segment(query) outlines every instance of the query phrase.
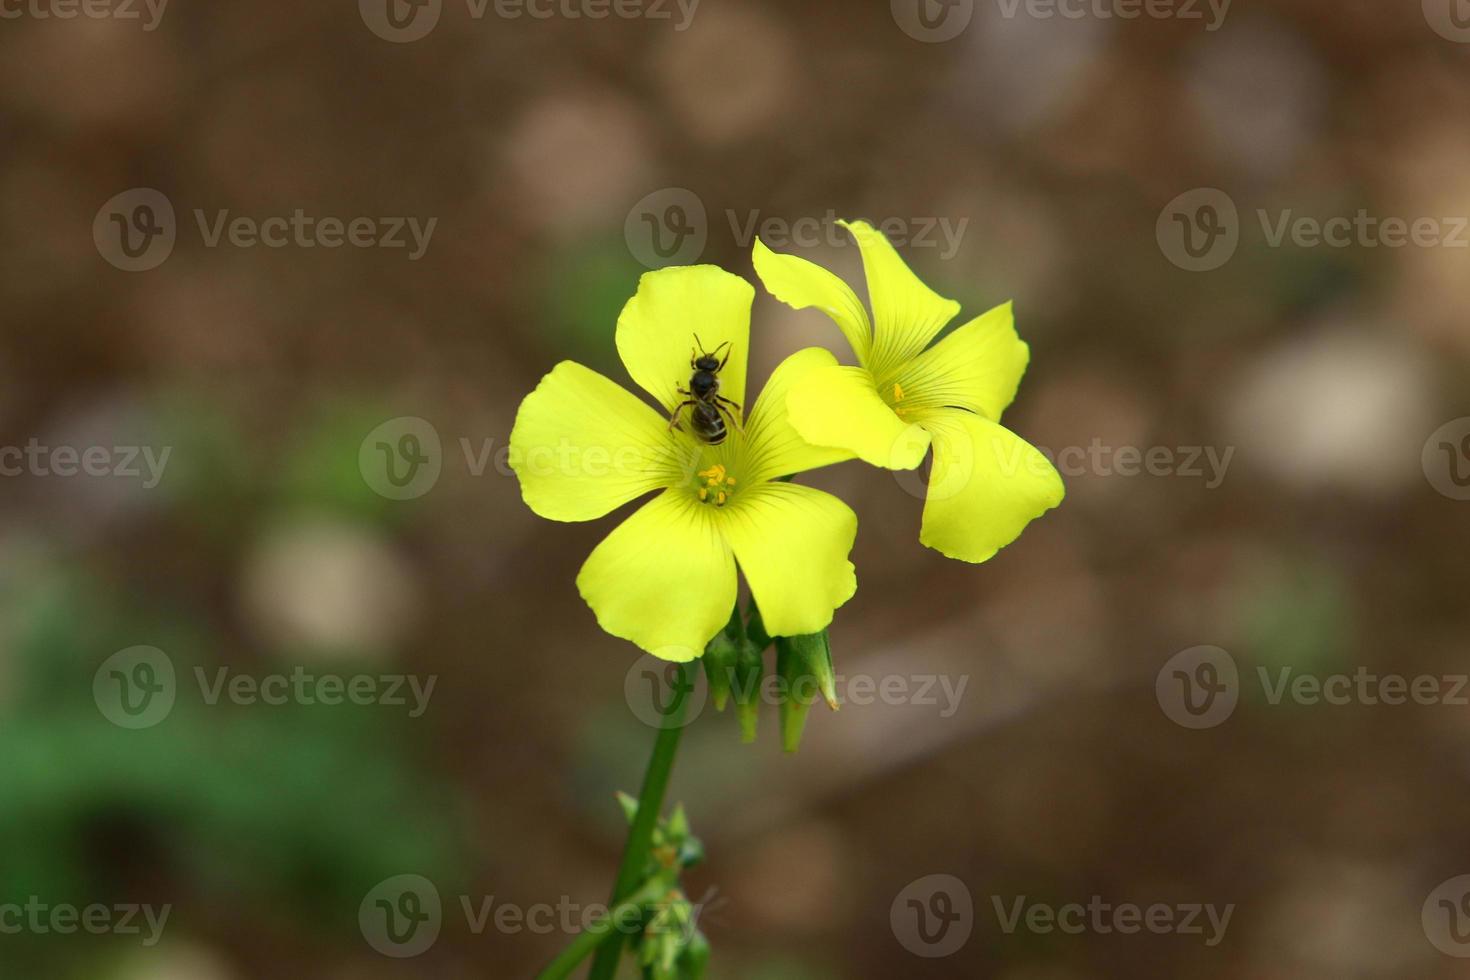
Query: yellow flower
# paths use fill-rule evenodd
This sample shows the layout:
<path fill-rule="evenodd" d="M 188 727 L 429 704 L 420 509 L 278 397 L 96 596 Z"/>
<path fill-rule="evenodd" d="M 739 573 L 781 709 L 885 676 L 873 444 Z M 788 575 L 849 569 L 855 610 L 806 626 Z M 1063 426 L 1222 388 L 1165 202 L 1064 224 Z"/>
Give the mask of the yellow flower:
<path fill-rule="evenodd" d="M 667 420 L 690 384 L 695 333 L 707 352 L 723 348 L 718 392 L 737 406 L 744 406 L 752 285 L 714 266 L 671 267 L 645 274 L 617 322 L 616 345 L 628 374 L 662 406 L 662 414 L 616 383 L 579 364 L 567 360 L 557 365 L 521 404 L 510 439 L 510 458 L 528 507 L 544 518 L 561 521 L 591 521 L 653 490 L 663 491 L 639 508 L 594 549 L 577 576 L 578 587 L 603 629 L 669 661 L 691 661 L 729 621 L 737 592 L 737 561 L 772 635 L 800 635 L 821 631 L 857 587 L 849 555 L 856 531 L 856 517 L 844 503 L 828 494 L 778 479 L 852 457 L 849 453 L 810 446 L 791 428 L 785 403 L 790 386 L 806 373 L 837 364 L 831 353 L 815 347 L 795 353 L 776 368 L 743 425 L 739 408 L 730 410 L 725 441 L 711 446 L 693 436 L 688 408 L 681 410 L 677 429 Z"/>
<path fill-rule="evenodd" d="M 797 310 L 815 306 L 832 318 L 851 344 L 860 366 L 827 366 L 810 371 L 787 398 L 793 426 L 811 444 L 843 448 L 874 465 L 900 471 L 918 467 L 931 445 L 935 452 L 919 540 L 952 558 L 981 563 L 1018 537 L 1026 524 L 1063 500 L 1064 486 L 1053 466 L 1039 451 L 999 424 L 1001 413 L 1012 402 L 1029 359 L 1029 347 L 1016 336 L 1010 303 L 974 318 L 931 347 L 930 343 L 959 311 L 959 304 L 935 294 L 907 267 L 887 239 L 865 222 L 841 222 L 861 248 L 873 319 L 849 287 L 832 273 L 799 257 L 774 253 L 757 239 L 754 249 L 754 267 L 769 292 Z"/>

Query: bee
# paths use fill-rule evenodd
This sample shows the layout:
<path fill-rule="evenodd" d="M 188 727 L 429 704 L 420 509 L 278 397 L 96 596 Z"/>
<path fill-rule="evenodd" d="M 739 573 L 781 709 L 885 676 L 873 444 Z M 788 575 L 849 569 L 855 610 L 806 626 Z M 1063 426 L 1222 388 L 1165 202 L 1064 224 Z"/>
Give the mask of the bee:
<path fill-rule="evenodd" d="M 679 416 L 684 408 L 690 407 L 690 428 L 699 440 L 710 445 L 720 445 L 727 436 L 726 416 L 738 429 L 740 405 L 720 395 L 718 374 L 730 357 L 728 350 L 723 359 L 718 359 L 720 350 L 731 343 L 726 341 L 717 346 L 713 352 L 707 352 L 695 333 L 696 348 L 691 350 L 690 366 L 693 370 L 687 388 L 681 387 L 675 389 L 687 399 L 674 408 L 669 421 L 669 429 L 680 428 Z"/>

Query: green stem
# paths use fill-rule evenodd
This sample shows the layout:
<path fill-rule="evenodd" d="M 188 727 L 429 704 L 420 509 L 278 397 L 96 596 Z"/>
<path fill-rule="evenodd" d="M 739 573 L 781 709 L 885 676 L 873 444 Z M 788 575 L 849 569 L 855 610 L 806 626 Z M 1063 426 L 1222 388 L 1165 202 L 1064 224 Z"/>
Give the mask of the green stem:
<path fill-rule="evenodd" d="M 583 932 L 537 976 L 537 980 L 561 980 L 570 975 L 583 959 L 612 935 L 624 936 L 627 927 L 638 919 L 646 906 L 657 903 L 663 899 L 671 885 L 670 881 L 661 875 L 650 880 L 626 900 L 615 907 L 607 917 L 591 925 Z"/>
<path fill-rule="evenodd" d="M 639 885 L 646 863 L 653 831 L 661 811 L 675 756 L 684 725 L 684 715 L 689 693 L 694 686 L 688 664 L 677 664 L 671 704 L 665 712 L 639 795 L 639 806 L 629 831 L 610 904 L 616 906 L 630 896 Z M 608 941 L 599 945 L 587 980 L 613 980 L 623 948 L 623 936 L 617 933 Z"/>

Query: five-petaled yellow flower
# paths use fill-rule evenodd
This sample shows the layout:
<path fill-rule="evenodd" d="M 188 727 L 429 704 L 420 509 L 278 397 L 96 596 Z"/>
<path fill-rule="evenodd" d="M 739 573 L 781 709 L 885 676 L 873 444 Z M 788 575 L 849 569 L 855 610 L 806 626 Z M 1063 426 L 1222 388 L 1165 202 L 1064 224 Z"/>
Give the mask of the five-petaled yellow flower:
<path fill-rule="evenodd" d="M 857 588 L 849 556 L 856 532 L 856 515 L 835 496 L 778 479 L 849 458 L 846 452 L 815 447 L 802 440 L 788 422 L 787 393 L 803 375 L 837 364 L 830 352 L 816 348 L 796 352 L 777 367 L 742 425 L 730 424 L 724 442 L 710 446 L 694 436 L 687 407 L 675 429 L 667 422 L 690 382 L 695 334 L 708 352 L 722 348 L 729 356 L 719 374 L 719 394 L 744 407 L 753 286 L 713 265 L 669 268 L 645 274 L 617 321 L 616 346 L 630 377 L 662 406 L 662 415 L 615 382 L 573 361 L 560 362 L 521 403 L 510 439 L 510 459 L 528 506 L 542 517 L 562 521 L 594 520 L 651 491 L 661 491 L 609 534 L 590 554 L 576 581 L 603 629 L 667 660 L 687 661 L 699 656 L 730 618 L 737 594 L 737 561 L 772 636 L 819 633 Z"/>
<path fill-rule="evenodd" d="M 1010 303 L 974 318 L 931 347 L 930 343 L 959 312 L 959 304 L 936 294 L 909 269 L 885 237 L 865 222 L 841 222 L 861 248 L 873 320 L 850 287 L 830 272 L 799 257 L 774 253 L 758 240 L 754 249 L 754 268 L 771 294 L 796 309 L 819 308 L 835 321 L 851 345 L 860 366 L 825 366 L 808 372 L 787 398 L 793 426 L 809 443 L 846 449 L 873 465 L 902 471 L 918 467 L 932 444 L 934 456 L 920 534 L 920 542 L 953 558 L 982 563 L 1019 536 L 1025 525 L 1062 501 L 1065 487 L 1053 466 L 1039 451 L 999 424 L 1002 412 L 1014 398 L 1029 359 L 1029 347 L 1016 335 Z"/>

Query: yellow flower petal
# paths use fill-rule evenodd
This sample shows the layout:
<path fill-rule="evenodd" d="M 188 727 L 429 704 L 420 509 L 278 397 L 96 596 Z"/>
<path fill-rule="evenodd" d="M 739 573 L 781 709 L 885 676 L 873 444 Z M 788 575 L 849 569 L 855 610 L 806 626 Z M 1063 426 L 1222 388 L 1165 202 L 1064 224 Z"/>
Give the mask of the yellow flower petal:
<path fill-rule="evenodd" d="M 835 610 L 856 592 L 854 568 L 848 558 L 856 534 L 857 516 L 837 498 L 809 487 L 787 483 L 770 483 L 746 490 L 733 505 L 721 512 L 723 528 L 759 608 L 766 631 L 772 635 L 791 636 L 816 633 L 830 624 Z"/>
<path fill-rule="evenodd" d="M 622 638 L 663 659 L 684 662 L 701 656 L 709 640 L 727 624 L 736 599 L 737 579 L 733 553 L 716 524 L 716 508 L 697 502 L 684 490 L 669 490 L 643 505 L 595 548 L 577 576 L 578 589 L 606 632 Z"/>
<path fill-rule="evenodd" d="M 817 447 L 803 439 L 790 422 L 787 401 L 791 388 L 814 369 L 837 366 L 836 358 L 826 349 L 808 348 L 793 354 L 780 363 L 772 373 L 751 411 L 746 430 L 747 481 L 753 483 L 798 473 L 850 459 L 854 454 L 846 449 Z"/>
<path fill-rule="evenodd" d="M 934 459 L 924 511 L 920 539 L 922 543 L 952 558 L 981 563 L 1017 538 L 1028 523 L 1061 502 L 1066 491 L 1053 465 L 1035 448 L 999 424 L 967 411 L 952 409 L 938 412 L 924 422 L 933 435 Z"/>
<path fill-rule="evenodd" d="M 1013 400 L 1029 360 L 1029 348 L 1015 332 L 1012 304 L 1006 303 L 964 324 L 921 355 L 898 370 L 894 380 L 907 394 L 907 402 L 916 409 L 951 407 L 965 408 L 998 422 L 1003 411 Z"/>
<path fill-rule="evenodd" d="M 665 268 L 642 275 L 636 295 L 627 302 L 617 323 L 616 346 L 630 377 L 669 410 L 685 399 L 675 389 L 688 386 L 693 369 L 690 362 L 696 334 L 709 354 L 728 342 L 717 356 L 728 359 L 719 374 L 720 394 L 743 407 L 753 287 L 743 279 L 710 265 Z"/>
<path fill-rule="evenodd" d="M 930 441 L 928 433 L 921 426 L 902 420 L 879 396 L 872 378 L 864 369 L 848 366 L 822 366 L 807 371 L 792 388 L 787 400 L 791 424 L 804 439 L 814 445 L 845 449 L 872 465 L 895 470 L 913 469 L 922 461 Z"/>
<path fill-rule="evenodd" d="M 561 521 L 590 521 L 645 493 L 669 485 L 679 479 L 676 442 L 659 415 L 636 396 L 609 379 L 573 361 L 560 362 L 521 403 L 510 438 L 509 461 L 520 482 L 523 497 L 530 508 L 541 517 Z"/>
<path fill-rule="evenodd" d="M 797 256 L 773 252 L 757 238 L 753 251 L 754 268 L 766 289 L 777 299 L 797 310 L 815 307 L 827 314 L 840 328 L 858 359 L 864 362 L 870 346 L 871 328 L 867 312 L 854 292 L 844 281 L 824 268 Z"/>
<path fill-rule="evenodd" d="M 862 361 L 879 377 L 886 376 L 904 362 L 919 354 L 960 310 L 959 303 L 940 296 L 923 283 L 908 267 L 885 236 L 864 221 L 837 222 L 852 235 L 861 249 L 870 303 L 873 311 L 874 336 L 871 354 Z"/>

